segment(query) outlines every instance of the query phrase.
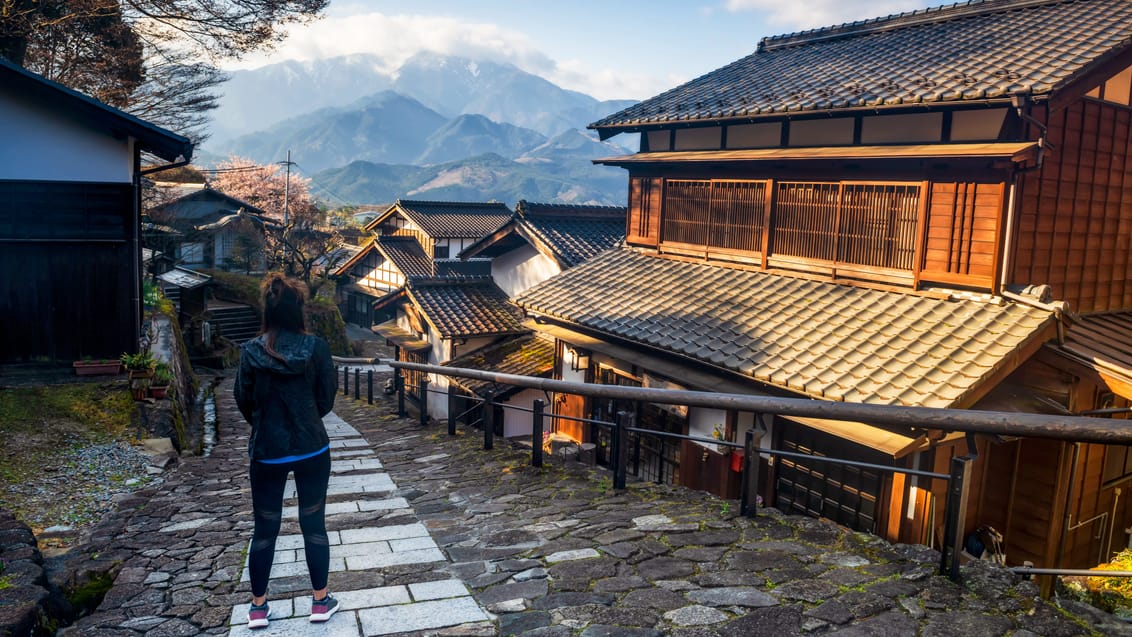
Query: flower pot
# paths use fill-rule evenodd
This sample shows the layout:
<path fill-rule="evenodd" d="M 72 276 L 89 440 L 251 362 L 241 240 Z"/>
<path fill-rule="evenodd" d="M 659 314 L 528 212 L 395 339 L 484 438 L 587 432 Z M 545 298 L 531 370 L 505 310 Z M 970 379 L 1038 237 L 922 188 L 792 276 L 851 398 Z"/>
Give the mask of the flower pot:
<path fill-rule="evenodd" d="M 149 389 L 149 393 L 150 397 L 157 399 L 162 399 L 167 397 L 168 390 L 168 386 L 167 385 L 163 386 L 151 386 Z"/>
<path fill-rule="evenodd" d="M 142 370 L 128 369 L 128 378 L 131 380 L 145 380 L 151 378 L 154 373 L 152 369 L 140 369 Z"/>
<path fill-rule="evenodd" d="M 82 376 L 101 375 L 115 375 L 119 373 L 121 366 L 120 362 L 116 361 L 74 361 L 73 365 L 76 375 Z"/>

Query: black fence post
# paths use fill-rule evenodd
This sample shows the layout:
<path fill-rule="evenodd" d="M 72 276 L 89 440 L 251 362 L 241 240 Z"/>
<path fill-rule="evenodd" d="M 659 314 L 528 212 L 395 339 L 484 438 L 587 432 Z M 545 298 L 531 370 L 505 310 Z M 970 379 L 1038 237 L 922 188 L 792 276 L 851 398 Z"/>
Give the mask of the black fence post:
<path fill-rule="evenodd" d="M 343 366 L 343 395 L 348 396 L 349 394 L 349 366 Z"/>
<path fill-rule="evenodd" d="M 973 433 L 967 433 L 968 455 L 952 457 L 950 465 L 950 473 L 946 506 L 944 536 L 941 553 L 940 572 L 956 582 L 960 581 L 960 554 L 963 548 L 962 524 L 966 516 L 972 460 L 978 455 Z"/>
<path fill-rule="evenodd" d="M 745 436 L 744 455 L 740 489 L 740 514 L 747 517 L 754 517 L 757 512 L 758 493 L 759 489 L 758 472 L 759 460 L 758 451 L 762 434 L 752 429 L 747 431 Z"/>
<path fill-rule="evenodd" d="M 532 406 L 532 457 L 531 464 L 535 467 L 543 467 L 543 462 L 544 413 L 544 401 L 540 399 L 534 399 Z"/>
<path fill-rule="evenodd" d="M 612 449 L 614 469 L 613 489 L 622 489 L 626 488 L 626 480 L 628 453 L 628 428 L 632 427 L 634 422 L 634 413 L 622 411 L 618 413 L 613 431 Z"/>
<path fill-rule="evenodd" d="M 428 390 L 429 380 L 427 376 L 423 376 L 420 381 L 419 388 L 419 395 L 420 397 L 419 404 L 420 424 L 422 427 L 427 426 L 429 418 L 427 400 L 428 402 Z"/>
<path fill-rule="evenodd" d="M 398 373 L 395 377 L 395 386 L 398 396 L 398 417 L 405 418 L 407 414 L 405 407 L 405 386 L 404 377 Z"/>
<path fill-rule="evenodd" d="M 456 435 L 456 420 L 457 416 L 456 411 L 456 399 L 457 393 L 456 386 L 450 383 L 448 387 L 448 412 L 447 419 L 448 433 L 451 437 Z"/>
<path fill-rule="evenodd" d="M 488 390 L 484 397 L 482 407 L 483 411 L 482 420 L 481 418 L 484 431 L 484 449 L 489 450 L 493 449 L 494 443 L 494 410 L 495 406 L 494 399 L 494 392 Z"/>
<path fill-rule="evenodd" d="M 360 397 L 360 369 L 355 367 L 354 372 L 354 399 L 359 401 Z"/>
<path fill-rule="evenodd" d="M 371 405 L 373 404 L 373 370 L 367 370 L 367 403 Z"/>

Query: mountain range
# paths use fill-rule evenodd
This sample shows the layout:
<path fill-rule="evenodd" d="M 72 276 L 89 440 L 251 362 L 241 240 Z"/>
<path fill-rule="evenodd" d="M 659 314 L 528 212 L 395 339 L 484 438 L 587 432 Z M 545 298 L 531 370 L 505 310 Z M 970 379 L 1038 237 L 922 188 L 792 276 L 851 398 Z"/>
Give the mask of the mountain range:
<path fill-rule="evenodd" d="M 424 53 L 412 57 L 391 74 L 383 60 L 373 55 L 354 55 L 302 63 L 290 61 L 232 73 L 214 117 L 211 137 L 197 157 L 204 165 L 234 155 L 269 164 L 291 155 L 301 173 L 312 178 L 312 192 L 330 197 L 332 203 L 366 204 L 404 197 L 477 200 L 496 199 L 513 203 L 520 200 L 624 205 L 626 194 L 624 171 L 590 163 L 595 158 L 632 152 L 637 141 L 631 138 L 617 143 L 599 142 L 585 125 L 635 102 L 628 100 L 600 101 L 579 92 L 563 89 L 544 79 L 506 64 Z"/>

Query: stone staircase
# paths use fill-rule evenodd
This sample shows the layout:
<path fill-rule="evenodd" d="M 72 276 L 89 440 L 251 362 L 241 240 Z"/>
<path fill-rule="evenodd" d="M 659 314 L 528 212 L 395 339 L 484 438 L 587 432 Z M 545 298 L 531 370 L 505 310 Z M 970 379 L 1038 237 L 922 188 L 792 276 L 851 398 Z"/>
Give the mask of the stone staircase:
<path fill-rule="evenodd" d="M 213 337 L 222 336 L 238 344 L 254 338 L 258 333 L 260 326 L 260 321 L 256 312 L 251 306 L 226 303 L 222 305 L 215 305 L 210 303 L 208 308 Z"/>

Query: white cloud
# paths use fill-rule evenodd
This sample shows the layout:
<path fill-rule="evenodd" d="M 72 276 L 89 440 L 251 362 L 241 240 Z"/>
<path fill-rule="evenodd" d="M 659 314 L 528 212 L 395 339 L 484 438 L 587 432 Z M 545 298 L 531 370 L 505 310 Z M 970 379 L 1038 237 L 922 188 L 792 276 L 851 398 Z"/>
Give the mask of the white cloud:
<path fill-rule="evenodd" d="M 512 64 L 521 69 L 545 78 L 561 87 L 586 93 L 600 99 L 627 98 L 643 99 L 666 89 L 684 80 L 657 76 L 628 75 L 612 68 L 592 69 L 575 60 L 557 62 L 538 49 L 527 35 L 492 24 L 468 22 L 454 17 L 417 15 L 390 15 L 374 12 L 332 14 L 315 22 L 290 29 L 287 39 L 271 53 L 258 55 L 227 65 L 227 69 L 248 69 L 286 60 L 305 61 L 361 53 L 375 54 L 382 58 L 384 72 L 392 72 L 413 55 L 425 51 Z"/>
<path fill-rule="evenodd" d="M 724 7 L 731 12 L 752 11 L 764 14 L 769 24 L 792 30 L 803 30 L 880 17 L 935 5 L 925 5 L 926 0 L 811 0 L 804 2 L 783 2 L 779 0 L 725 0 Z"/>

